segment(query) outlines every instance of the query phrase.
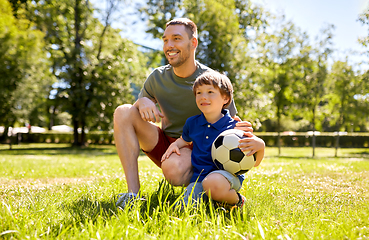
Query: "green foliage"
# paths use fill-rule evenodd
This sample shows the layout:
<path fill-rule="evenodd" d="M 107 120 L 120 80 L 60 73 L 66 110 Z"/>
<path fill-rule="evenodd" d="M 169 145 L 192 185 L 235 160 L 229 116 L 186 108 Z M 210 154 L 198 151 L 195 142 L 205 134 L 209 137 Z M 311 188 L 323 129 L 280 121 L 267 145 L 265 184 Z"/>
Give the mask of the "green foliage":
<path fill-rule="evenodd" d="M 264 32 L 260 34 L 256 40 L 260 55 L 259 61 L 263 68 L 261 68 L 263 72 L 262 83 L 265 89 L 271 96 L 275 111 L 275 115 L 277 119 L 277 131 L 280 132 L 281 120 L 282 115 L 287 115 L 291 108 L 291 103 L 293 100 L 293 87 L 295 80 L 299 78 L 300 70 L 303 60 L 303 56 L 299 55 L 301 50 L 305 44 L 306 36 L 300 32 L 298 28 L 291 22 L 286 22 L 283 16 L 282 18 L 277 20 L 276 24 L 277 28 L 271 33 Z"/>
<path fill-rule="evenodd" d="M 358 39 L 361 44 L 365 47 L 369 47 L 369 7 L 367 7 L 364 12 L 360 14 L 358 20 L 364 25 L 368 25 L 367 34 L 367 36 L 360 37 L 359 39 Z M 366 52 L 369 54 L 369 51 Z"/>
<path fill-rule="evenodd" d="M 360 90 L 361 86 L 360 79 L 354 72 L 347 62 L 336 61 L 332 67 L 332 71 L 330 75 L 329 102 L 329 106 L 332 113 L 330 121 L 335 123 L 336 131 L 348 131 L 352 130 L 352 126 L 358 125 L 361 118 L 359 116 L 361 115 L 357 107 L 358 102 L 355 96 Z M 363 112 L 364 116 L 367 113 Z"/>
<path fill-rule="evenodd" d="M 239 30 L 238 16 L 233 13 L 236 12 L 234 0 L 229 0 L 220 2 L 215 0 L 205 0 L 200 2 L 188 1 L 186 7 L 188 16 L 197 24 L 199 33 L 199 45 L 197 49 L 197 57 L 199 61 L 213 69 L 222 72 L 230 72 L 233 60 L 234 50 L 236 45 L 239 40 L 238 30 Z"/>
<path fill-rule="evenodd" d="M 35 29 L 34 24 L 26 18 L 25 13 L 21 7 L 17 13 L 17 18 L 14 17 L 8 0 L 0 0 L 0 85 L 0 107 L 0 125 L 11 126 L 18 122 L 22 124 L 29 122 L 33 111 L 43 103 L 48 93 L 48 86 L 53 82 L 48 71 L 49 62 L 46 58 L 46 54 L 43 50 L 44 43 L 43 40 L 44 34 L 40 31 Z"/>

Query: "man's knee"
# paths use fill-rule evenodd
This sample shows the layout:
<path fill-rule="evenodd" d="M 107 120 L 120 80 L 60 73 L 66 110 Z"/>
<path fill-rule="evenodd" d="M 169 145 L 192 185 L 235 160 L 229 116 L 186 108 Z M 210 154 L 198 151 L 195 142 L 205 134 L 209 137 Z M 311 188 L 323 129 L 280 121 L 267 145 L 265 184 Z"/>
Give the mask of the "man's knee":
<path fill-rule="evenodd" d="M 126 121 L 132 119 L 131 113 L 133 112 L 135 107 L 133 105 L 129 104 L 123 104 L 125 105 L 121 105 L 116 108 L 114 114 L 114 123 L 120 122 L 122 121 Z"/>
<path fill-rule="evenodd" d="M 176 186 L 186 186 L 189 184 L 192 174 L 192 169 L 191 165 L 188 166 L 180 163 L 179 161 L 171 161 L 168 159 L 162 163 L 161 167 L 164 175 L 166 179 L 171 185 Z"/>

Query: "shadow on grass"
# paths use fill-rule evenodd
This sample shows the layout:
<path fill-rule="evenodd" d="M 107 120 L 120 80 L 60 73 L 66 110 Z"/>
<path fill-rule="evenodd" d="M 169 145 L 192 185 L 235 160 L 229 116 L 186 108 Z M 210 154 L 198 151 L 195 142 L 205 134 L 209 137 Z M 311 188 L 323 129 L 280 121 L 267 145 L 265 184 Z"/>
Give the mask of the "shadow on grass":
<path fill-rule="evenodd" d="M 110 219 L 114 215 L 116 215 L 118 210 L 115 206 L 114 201 L 107 200 L 105 201 L 99 201 L 88 199 L 87 197 L 83 197 L 69 205 L 65 206 L 65 209 L 71 214 L 73 221 L 71 222 L 80 223 L 84 223 L 90 221 L 95 222 L 99 216 L 105 219 Z"/>
<path fill-rule="evenodd" d="M 132 217 L 137 218 L 137 211 L 132 212 L 132 215 L 129 208 L 126 214 L 121 214 L 123 211 L 115 206 L 116 196 L 108 200 L 100 201 L 94 200 L 86 195 L 69 204 L 62 206 L 62 210 L 69 213 L 67 217 L 51 227 L 51 237 L 60 237 L 71 229 L 81 228 L 88 223 L 96 224 L 96 220 L 108 221 L 114 217 L 119 218 L 123 217 L 130 218 Z M 185 211 L 169 207 L 173 206 L 181 195 L 182 191 L 175 191 L 174 187 L 164 180 L 159 183 L 158 189 L 143 197 L 149 200 L 140 202 L 137 206 L 133 206 L 133 209 L 138 209 L 138 212 L 142 221 L 147 222 L 152 221 L 155 210 L 158 218 L 163 214 L 157 214 L 159 212 L 165 214 L 165 217 L 172 214 L 177 217 L 183 217 L 187 214 L 199 213 L 200 210 L 194 208 L 189 211 Z M 195 215 L 201 216 L 201 214 L 206 214 L 214 216 L 221 216 L 226 219 L 230 220 L 235 217 L 241 218 L 240 211 L 227 211 L 223 208 L 209 207 L 210 203 L 205 203 L 204 213 L 196 214 Z M 250 214 L 247 214 L 247 217 L 243 220 L 250 220 Z M 246 206 L 244 210 L 250 213 L 250 209 Z"/>
<path fill-rule="evenodd" d="M 72 229 L 76 229 L 82 228 L 86 224 L 90 222 L 95 224 L 98 218 L 103 218 L 106 222 L 113 216 L 117 215 L 118 210 L 115 206 L 114 201 L 109 200 L 99 201 L 90 199 L 88 196 L 84 196 L 79 199 L 71 203 L 66 205 L 62 205 L 62 210 L 71 214 L 59 222 L 51 227 L 48 235 L 54 238 L 61 236 Z"/>

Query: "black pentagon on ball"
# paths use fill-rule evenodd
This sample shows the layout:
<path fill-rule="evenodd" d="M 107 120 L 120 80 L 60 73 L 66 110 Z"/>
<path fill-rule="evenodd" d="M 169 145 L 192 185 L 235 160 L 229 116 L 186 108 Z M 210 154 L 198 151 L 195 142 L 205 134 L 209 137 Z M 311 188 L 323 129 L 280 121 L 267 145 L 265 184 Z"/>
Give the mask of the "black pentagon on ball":
<path fill-rule="evenodd" d="M 216 159 L 212 160 L 214 161 L 214 163 L 218 169 L 223 170 L 224 170 L 223 165 Z"/>
<path fill-rule="evenodd" d="M 230 160 L 234 161 L 235 162 L 239 162 L 237 163 L 241 162 L 241 161 L 244 157 L 245 156 L 243 152 L 238 148 L 236 148 L 231 150 L 230 151 Z"/>
<path fill-rule="evenodd" d="M 223 143 L 224 136 L 220 136 L 215 140 L 214 145 L 214 146 L 216 149 L 220 147 Z"/>
<path fill-rule="evenodd" d="M 249 171 L 250 170 L 241 170 L 237 172 L 236 171 L 235 175 L 240 175 L 245 173 Z"/>

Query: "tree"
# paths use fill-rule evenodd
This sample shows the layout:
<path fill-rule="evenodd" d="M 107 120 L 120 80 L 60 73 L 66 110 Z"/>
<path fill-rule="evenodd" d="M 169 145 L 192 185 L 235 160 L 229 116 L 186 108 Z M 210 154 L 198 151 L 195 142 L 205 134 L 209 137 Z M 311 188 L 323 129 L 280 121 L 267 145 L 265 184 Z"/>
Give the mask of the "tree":
<path fill-rule="evenodd" d="M 304 117 L 310 120 L 312 131 L 312 145 L 313 151 L 312 156 L 315 156 L 316 137 L 315 133 L 316 129 L 316 121 L 318 113 L 318 107 L 323 101 L 324 96 L 327 94 L 327 85 L 326 81 L 328 74 L 328 58 L 332 51 L 331 44 L 332 34 L 331 30 L 335 27 L 333 25 L 329 25 L 326 29 L 322 29 L 321 34 L 317 37 L 319 39 L 317 46 L 313 47 L 307 44 L 301 51 L 301 64 L 300 79 L 296 80 L 294 86 L 294 102 L 298 105 L 300 115 L 301 115 L 300 106 L 308 110 L 307 111 Z"/>
<path fill-rule="evenodd" d="M 359 15 L 358 21 L 359 21 L 364 25 L 368 25 L 368 29 L 367 36 L 365 36 L 359 37 L 359 43 L 360 43 L 365 47 L 369 47 L 369 6 L 363 13 Z M 368 56 L 369 54 L 369 50 L 366 52 Z"/>
<path fill-rule="evenodd" d="M 42 51 L 43 47 L 43 33 L 34 29 L 34 24 L 27 19 L 21 7 L 17 13 L 17 18 L 15 18 L 8 1 L 4 0 L 0 0 L 0 89 L 0 124 L 4 124 L 6 130 L 2 136 L 7 137 L 7 130 L 9 126 L 13 126 L 17 121 L 22 123 L 29 121 L 31 111 L 36 107 L 36 103 L 42 99 L 46 93 L 45 88 L 45 81 L 50 80 L 47 74 L 48 61 L 46 59 L 46 54 Z"/>
<path fill-rule="evenodd" d="M 18 9 L 22 8 L 22 5 L 26 3 L 28 1 L 26 0 L 9 0 L 8 2 L 11 4 L 13 11 L 14 18 L 15 16 L 17 19 L 18 15 Z"/>
<path fill-rule="evenodd" d="M 46 33 L 45 40 L 47 44 L 46 49 L 50 55 L 52 63 L 52 72 L 58 80 L 56 97 L 60 99 L 60 105 L 71 114 L 74 131 L 74 145 L 85 145 L 85 129 L 99 129 L 108 130 L 112 125 L 111 121 L 114 109 L 123 102 L 133 101 L 132 90 L 133 84 L 141 84 L 146 74 L 145 66 L 147 61 L 132 42 L 122 38 L 119 34 L 120 30 L 111 28 L 111 19 L 112 13 L 116 7 L 117 1 L 107 1 L 108 5 L 103 23 L 93 16 L 93 8 L 89 5 L 89 1 L 77 0 L 49 0 L 30 3 L 30 12 L 39 29 Z"/>
<path fill-rule="evenodd" d="M 362 74 L 362 80 L 361 82 L 362 84 L 360 93 L 358 93 L 357 98 L 358 100 L 361 104 L 362 111 L 359 112 L 366 114 L 363 118 L 365 122 L 368 118 L 368 113 L 367 109 L 369 108 L 369 70 L 366 71 L 366 72 Z M 363 13 L 359 15 L 359 19 L 358 19 L 363 25 L 367 25 L 367 35 L 363 36 L 358 39 L 361 44 L 365 47 L 367 48 L 366 55 L 369 56 L 369 6 Z M 364 130 L 369 130 L 368 124 L 366 122 L 366 129 Z"/>
<path fill-rule="evenodd" d="M 303 58 L 299 54 L 307 37 L 305 34 L 301 34 L 292 22 L 286 22 L 283 16 L 279 21 L 273 33 L 262 33 L 258 38 L 256 42 L 259 52 L 259 58 L 260 64 L 264 66 L 262 74 L 263 82 L 263 86 L 267 92 L 268 91 L 272 98 L 274 104 L 277 121 L 278 142 L 279 154 L 281 150 L 280 136 L 281 128 L 281 121 L 282 115 L 286 115 L 291 106 L 290 105 L 293 98 L 293 94 L 292 87 L 298 77 L 299 72 L 301 68 L 301 62 Z"/>
<path fill-rule="evenodd" d="M 351 66 L 347 62 L 337 61 L 332 65 L 332 70 L 330 76 L 330 94 L 328 94 L 329 98 L 329 103 L 331 111 L 331 123 L 335 124 L 336 132 L 337 132 L 335 146 L 336 150 L 335 153 L 335 157 L 337 157 L 337 152 L 339 145 L 339 139 L 341 131 L 347 131 L 350 125 L 356 123 L 356 115 L 358 111 L 357 105 L 357 101 L 354 96 L 359 92 L 360 82 L 360 77 L 353 71 Z"/>

